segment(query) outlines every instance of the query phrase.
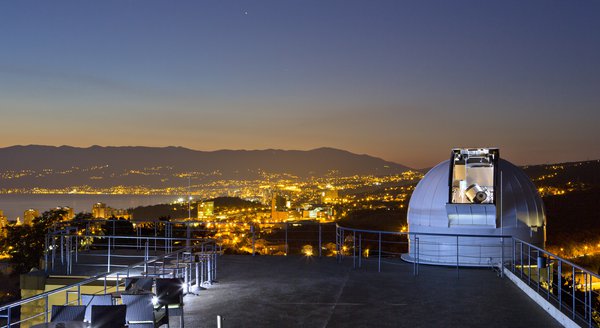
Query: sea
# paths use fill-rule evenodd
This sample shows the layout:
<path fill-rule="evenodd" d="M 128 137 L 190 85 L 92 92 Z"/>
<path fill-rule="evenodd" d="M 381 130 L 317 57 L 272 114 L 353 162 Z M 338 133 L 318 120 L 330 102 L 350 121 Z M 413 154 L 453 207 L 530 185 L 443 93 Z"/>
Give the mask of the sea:
<path fill-rule="evenodd" d="M 144 206 L 168 203 L 175 201 L 179 198 L 186 196 L 166 195 L 114 195 L 96 194 L 92 195 L 82 194 L 0 194 L 0 209 L 9 220 L 16 220 L 17 217 L 23 218 L 23 214 L 25 210 L 32 208 L 37 210 L 41 213 L 58 206 L 68 206 L 74 209 L 75 213 L 92 211 L 92 205 L 98 202 L 102 202 L 113 208 L 122 209 L 133 208 L 139 206 Z"/>

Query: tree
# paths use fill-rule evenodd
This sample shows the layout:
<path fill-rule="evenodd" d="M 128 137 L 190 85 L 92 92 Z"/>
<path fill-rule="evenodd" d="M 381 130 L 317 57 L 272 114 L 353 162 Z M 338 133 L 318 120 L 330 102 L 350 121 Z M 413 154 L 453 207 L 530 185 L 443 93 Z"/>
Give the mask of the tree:
<path fill-rule="evenodd" d="M 67 212 L 63 210 L 52 210 L 43 212 L 41 216 L 34 218 L 31 226 L 21 225 L 10 225 L 6 227 L 7 231 L 7 236 L 4 240 L 4 248 L 7 249 L 17 267 L 17 272 L 22 273 L 27 272 L 33 268 L 39 266 L 39 262 L 44 253 L 45 237 L 51 227 L 55 223 L 63 220 Z"/>
<path fill-rule="evenodd" d="M 94 218 L 91 213 L 85 212 L 80 212 L 75 215 L 75 216 L 72 221 L 71 226 L 78 228 L 78 230 L 86 228 L 88 223 L 87 221 L 93 220 Z"/>

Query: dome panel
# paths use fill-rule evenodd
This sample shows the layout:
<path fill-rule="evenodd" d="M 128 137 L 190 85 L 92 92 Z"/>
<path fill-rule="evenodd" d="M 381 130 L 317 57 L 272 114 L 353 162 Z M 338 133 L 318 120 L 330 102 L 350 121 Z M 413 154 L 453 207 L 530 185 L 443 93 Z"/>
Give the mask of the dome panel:
<path fill-rule="evenodd" d="M 497 173 L 494 185 L 488 187 L 494 199 L 489 204 L 461 203 L 452 202 L 455 196 L 450 194 L 450 176 L 452 161 L 446 160 L 432 168 L 417 185 L 409 202 L 408 215 L 408 224 L 411 237 L 407 259 L 410 259 L 415 250 L 415 235 L 419 241 L 419 259 L 422 263 L 443 264 L 456 264 L 451 259 L 456 257 L 456 243 L 453 238 L 434 236 L 427 234 L 482 235 L 476 238 L 459 237 L 464 244 L 460 256 L 460 265 L 488 265 L 493 260 L 499 261 L 502 248 L 499 244 L 501 238 L 484 238 L 496 236 L 509 235 L 543 247 L 545 240 L 545 215 L 542 201 L 534 185 L 522 170 L 508 161 L 498 158 L 495 169 Z M 490 220 L 486 221 L 465 217 L 465 213 L 480 216 L 484 206 L 487 213 L 492 209 Z M 456 218 L 456 213 L 460 213 L 462 223 L 449 225 L 451 213 Z M 470 250 L 474 254 L 461 254 Z M 494 227 L 494 208 L 496 218 Z M 511 249 L 505 249 L 507 255 Z M 453 192 L 457 190 L 456 183 Z M 477 224 L 483 222 L 487 224 Z"/>

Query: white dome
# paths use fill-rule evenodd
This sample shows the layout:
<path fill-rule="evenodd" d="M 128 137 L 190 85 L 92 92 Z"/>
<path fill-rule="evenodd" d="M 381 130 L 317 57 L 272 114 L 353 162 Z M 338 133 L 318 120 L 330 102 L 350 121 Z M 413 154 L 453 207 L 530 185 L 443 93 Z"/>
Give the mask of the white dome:
<path fill-rule="evenodd" d="M 496 204 L 449 204 L 450 186 L 449 180 L 451 160 L 447 160 L 432 168 L 417 185 L 409 202 L 408 215 L 408 224 L 411 235 L 409 253 L 404 258 L 410 261 L 412 257 L 419 256 L 419 262 L 435 264 L 456 264 L 456 237 L 426 235 L 429 234 L 476 235 L 492 236 L 509 235 L 543 247 L 545 240 L 545 215 L 542 201 L 534 185 L 522 170 L 509 162 L 498 158 L 498 181 L 501 181 L 501 187 L 496 189 Z M 492 262 L 499 262 L 502 250 L 499 245 L 501 238 L 460 237 L 459 245 L 460 265 L 488 265 Z M 506 256 L 513 252 L 506 245 L 513 242 L 504 241 Z M 415 245 L 415 235 L 419 240 L 418 254 Z M 468 254 L 470 248 L 473 254 Z"/>

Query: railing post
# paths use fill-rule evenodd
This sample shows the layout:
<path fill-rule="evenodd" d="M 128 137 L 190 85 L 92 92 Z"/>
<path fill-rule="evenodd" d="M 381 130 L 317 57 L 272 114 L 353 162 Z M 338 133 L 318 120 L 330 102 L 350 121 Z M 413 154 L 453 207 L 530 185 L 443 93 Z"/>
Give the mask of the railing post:
<path fill-rule="evenodd" d="M 336 253 L 335 255 L 336 259 L 340 264 L 340 253 L 342 250 L 340 243 L 340 226 L 339 228 L 337 224 L 335 226 L 335 248 Z"/>
<path fill-rule="evenodd" d="M 200 262 L 198 261 L 199 262 L 195 262 L 195 273 L 196 287 L 199 292 L 201 290 L 200 271 L 199 273 L 200 266 Z"/>
<path fill-rule="evenodd" d="M 145 243 L 145 247 L 144 264 L 144 272 L 148 273 L 148 269 L 149 251 L 149 243 L 148 238 Z"/>
<path fill-rule="evenodd" d="M 49 321 L 49 315 L 48 317 L 49 311 L 49 299 L 48 294 L 46 294 L 45 299 L 45 310 L 44 315 L 45 323 L 48 323 Z M 7 326 L 10 327 L 10 324 Z M 10 323 L 10 318 L 9 321 Z"/>
<path fill-rule="evenodd" d="M 593 300 L 592 296 L 593 288 L 592 290 L 593 284 L 593 276 L 590 274 L 588 274 L 589 280 L 589 288 L 587 288 L 588 292 L 588 304 L 589 308 L 588 313 L 588 326 L 592 328 L 592 317 L 594 309 L 593 308 Z"/>
<path fill-rule="evenodd" d="M 540 259 L 539 261 L 540 255 L 540 251 L 536 249 L 537 256 L 536 260 L 537 274 L 537 292 L 539 293 L 541 283 L 540 268 Z"/>
<path fill-rule="evenodd" d="M 504 261 L 504 237 L 502 237 L 501 240 L 501 249 L 502 247 L 501 255 L 500 272 L 500 277 L 504 278 L 503 277 Z"/>
<path fill-rule="evenodd" d="M 340 250 L 341 252 L 340 244 L 340 240 L 339 236 L 340 230 L 337 224 L 336 223 L 335 230 L 335 234 L 336 252 L 336 259 L 339 264 L 340 262 Z"/>
<path fill-rule="evenodd" d="M 69 243 L 70 237 L 68 236 L 64 236 L 65 241 L 64 245 L 65 259 L 66 264 L 65 269 L 67 275 L 71 273 L 69 273 L 70 259 L 70 247 Z"/>
<path fill-rule="evenodd" d="M 582 273 L 584 282 L 583 283 L 584 288 L 583 292 L 584 300 L 584 319 L 588 318 L 587 317 L 587 279 L 587 272 L 586 274 L 584 270 Z"/>
<path fill-rule="evenodd" d="M 202 264 L 200 267 L 200 281 L 202 285 L 205 281 L 204 276 L 205 268 L 207 264 L 206 263 L 206 257 L 203 251 L 201 262 L 202 260 Z"/>
<path fill-rule="evenodd" d="M 356 232 L 357 231 L 353 230 L 353 268 L 356 269 Z"/>
<path fill-rule="evenodd" d="M 382 251 L 381 247 L 382 243 L 382 236 L 381 232 L 379 232 L 378 237 L 378 272 L 381 272 L 381 255 Z"/>
<path fill-rule="evenodd" d="M 419 239 L 416 235 L 414 239 L 415 240 L 416 246 L 415 251 L 416 251 L 414 263 L 414 274 L 415 276 L 419 274 L 419 268 L 420 246 Z"/>
<path fill-rule="evenodd" d="M 216 281 L 217 279 L 217 273 L 218 257 L 215 249 L 214 256 L 214 263 L 213 265 L 214 269 L 213 276 L 213 280 Z"/>
<path fill-rule="evenodd" d="M 550 257 L 548 257 L 548 262 L 547 271 L 547 281 L 548 285 L 547 292 L 547 299 L 549 302 L 550 298 L 550 293 L 552 288 L 552 284 L 550 275 L 551 267 L 550 261 Z"/>
<path fill-rule="evenodd" d="M 175 272 L 178 272 L 179 270 L 179 266 L 180 262 L 179 257 L 179 253 L 176 253 L 176 268 Z"/>
<path fill-rule="evenodd" d="M 572 318 L 575 319 L 576 300 L 575 296 L 576 290 L 575 271 L 575 267 L 572 267 Z"/>
<path fill-rule="evenodd" d="M 55 263 L 55 258 L 56 250 L 55 252 L 56 244 L 55 242 L 56 238 L 53 234 L 52 239 L 52 255 L 51 266 L 51 270 L 54 271 Z"/>
<path fill-rule="evenodd" d="M 60 239 L 60 251 L 61 261 L 61 265 L 64 265 L 64 237 L 61 232 Z"/>
<path fill-rule="evenodd" d="M 516 272 L 516 241 L 513 237 L 512 241 L 513 243 L 513 254 L 512 267 L 512 271 L 515 272 Z"/>
<path fill-rule="evenodd" d="M 108 238 L 108 249 L 107 266 L 107 272 L 110 272 L 111 270 L 111 239 L 110 237 L 106 237 Z"/>
<path fill-rule="evenodd" d="M 207 271 L 207 280 L 209 284 L 212 284 L 212 256 L 208 256 Z"/>
<path fill-rule="evenodd" d="M 558 282 L 557 286 L 558 290 L 559 310 L 562 310 L 562 261 L 560 260 L 558 260 Z"/>
<path fill-rule="evenodd" d="M 340 255 L 340 261 L 342 260 L 344 255 L 343 253 L 344 249 L 343 249 L 345 241 L 345 230 L 342 228 L 340 228 L 340 236 L 341 240 L 340 246 L 341 244 Z"/>
<path fill-rule="evenodd" d="M 191 234 L 190 225 L 188 221 L 186 224 L 186 247 L 190 247 L 191 245 Z"/>
<path fill-rule="evenodd" d="M 531 246 L 532 245 L 528 244 L 528 279 L 528 286 L 532 285 L 531 284 Z"/>
<path fill-rule="evenodd" d="M 362 233 L 359 233 L 359 242 L 358 259 L 358 267 L 361 268 L 362 266 L 362 260 L 361 262 L 362 256 Z"/>
<path fill-rule="evenodd" d="M 49 237 L 48 233 L 45 237 L 45 241 L 44 256 L 44 269 L 47 273 L 48 271 L 48 253 L 49 241 Z"/>
<path fill-rule="evenodd" d="M 171 226 L 169 222 L 165 222 L 165 238 L 163 242 L 163 253 L 165 254 L 169 253 L 169 245 L 170 241 L 169 236 L 169 231 Z"/>
<path fill-rule="evenodd" d="M 287 256 L 289 252 L 288 239 L 288 224 L 286 221 L 285 226 L 285 255 Z"/>
<path fill-rule="evenodd" d="M 254 223 L 251 223 L 250 227 L 252 238 L 252 255 L 254 258 L 255 254 L 255 227 Z"/>
<path fill-rule="evenodd" d="M 319 237 L 319 241 L 318 245 L 319 251 L 319 257 L 322 257 L 322 226 L 320 222 L 318 223 Z"/>
<path fill-rule="evenodd" d="M 190 274 L 190 271 L 188 270 L 188 266 L 189 265 L 185 264 L 184 271 L 184 285 L 186 286 L 186 290 L 185 292 L 186 294 L 189 293 L 189 289 L 190 279 L 188 278 L 188 274 Z"/>
<path fill-rule="evenodd" d="M 71 275 L 72 273 L 72 268 L 73 264 L 71 263 L 73 262 L 72 255 L 73 252 L 72 249 L 73 248 L 72 243 L 73 237 L 71 236 L 69 236 L 69 241 L 68 246 L 69 244 L 68 251 L 68 274 Z"/>

